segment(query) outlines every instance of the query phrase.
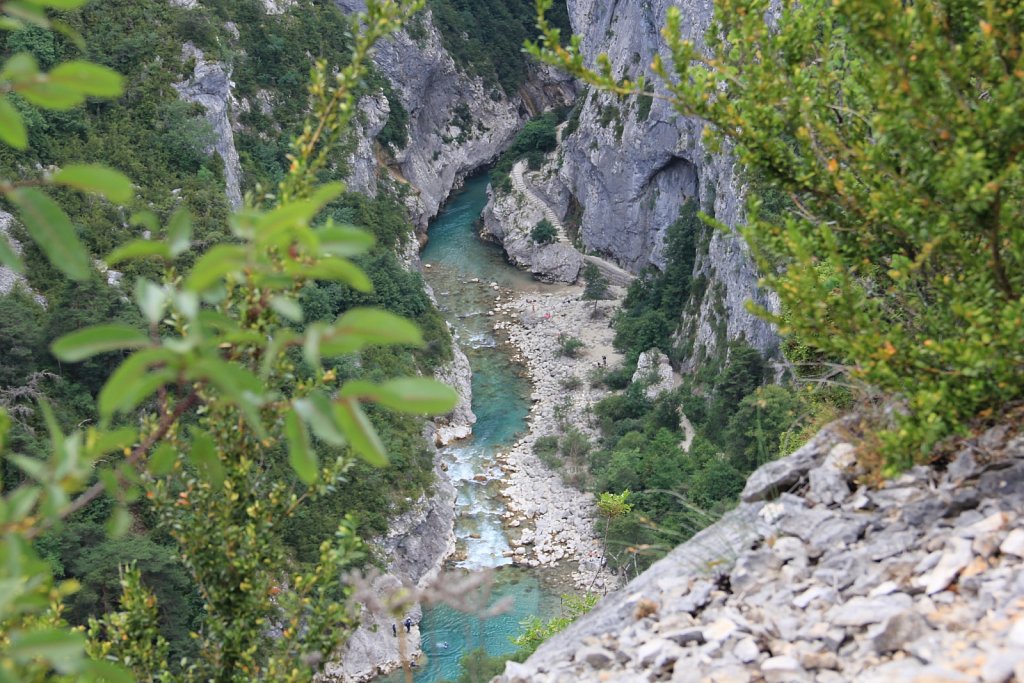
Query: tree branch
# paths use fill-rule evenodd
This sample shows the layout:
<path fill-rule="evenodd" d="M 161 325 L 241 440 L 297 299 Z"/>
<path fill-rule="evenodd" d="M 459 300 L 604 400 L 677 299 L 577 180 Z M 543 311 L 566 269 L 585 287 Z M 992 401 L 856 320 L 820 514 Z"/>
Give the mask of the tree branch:
<path fill-rule="evenodd" d="M 130 465 L 135 466 L 144 455 L 159 441 L 165 437 L 175 423 L 190 409 L 199 403 L 199 396 L 197 391 L 193 390 L 187 397 L 177 404 L 173 412 L 166 413 L 158 424 L 157 429 L 153 432 L 128 455 L 125 462 Z M 96 482 L 82 493 L 56 516 L 60 519 L 65 519 L 76 512 L 81 510 L 98 497 L 105 489 L 103 482 Z M 28 539 L 34 538 L 52 526 L 52 520 L 28 530 L 25 535 Z"/>

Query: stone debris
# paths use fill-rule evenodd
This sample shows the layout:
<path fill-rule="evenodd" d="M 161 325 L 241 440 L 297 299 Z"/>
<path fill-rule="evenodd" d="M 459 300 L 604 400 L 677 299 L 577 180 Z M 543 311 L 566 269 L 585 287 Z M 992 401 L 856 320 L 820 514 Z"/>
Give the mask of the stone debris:
<path fill-rule="evenodd" d="M 962 457 L 948 471 L 919 467 L 876 489 L 857 488 L 849 421 L 830 425 L 796 453 L 755 473 L 740 506 L 651 568 L 619 592 L 608 596 L 589 614 L 541 646 L 527 662 L 511 667 L 493 683 L 630 681 L 789 683 L 1024 683 L 1024 440 L 1012 429 L 994 428 L 964 447 L 985 454 L 968 466 Z M 601 643 L 601 655 L 579 646 L 583 640 Z M 629 606 L 642 603 L 658 606 L 641 615 Z M 723 544 L 718 557 L 712 551 L 716 538 Z"/>
<path fill-rule="evenodd" d="M 600 365 L 615 366 L 622 357 L 611 347 L 613 333 L 605 318 L 594 319 L 595 302 L 581 300 L 582 287 L 573 286 L 548 295 L 534 293 L 511 296 L 495 307 L 504 320 L 494 326 L 508 334 L 508 341 L 516 350 L 515 358 L 527 364 L 533 387 L 533 404 L 528 419 L 529 431 L 498 458 L 504 476 L 502 494 L 506 501 L 506 526 L 517 563 L 533 567 L 575 562 L 574 582 L 580 591 L 605 592 L 615 587 L 619 580 L 604 568 L 601 538 L 595 524 L 596 512 L 593 496 L 565 484 L 560 474 L 549 469 L 533 452 L 534 443 L 541 437 L 560 434 L 560 424 L 574 426 L 593 440 L 598 436 L 590 408 L 608 393 L 603 389 L 589 386 L 588 374 Z M 583 339 L 584 347 L 576 359 L 559 355 L 557 338 L 562 333 Z M 609 302 L 597 302 L 601 308 L 615 305 Z"/>

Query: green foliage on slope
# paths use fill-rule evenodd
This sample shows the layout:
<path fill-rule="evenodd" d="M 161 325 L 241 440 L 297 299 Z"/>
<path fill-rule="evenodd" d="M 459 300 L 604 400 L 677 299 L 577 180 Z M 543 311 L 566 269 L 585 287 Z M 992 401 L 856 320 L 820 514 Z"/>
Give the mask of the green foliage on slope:
<path fill-rule="evenodd" d="M 481 76 L 488 83 L 499 85 L 508 96 L 514 95 L 526 79 L 528 60 L 522 53 L 523 42 L 534 35 L 534 4 L 532 0 L 504 0 L 497 2 L 490 0 L 429 0 L 428 5 L 433 14 L 434 22 L 441 34 L 445 48 L 461 66 L 471 73 Z M 551 19 L 568 34 L 570 30 L 566 3 L 560 0 L 552 10 Z"/>
<path fill-rule="evenodd" d="M 690 299 L 694 265 L 696 260 L 697 244 L 701 232 L 708 229 L 702 224 L 698 215 L 699 205 L 692 197 L 681 206 L 679 218 L 667 229 L 664 257 L 666 264 L 664 271 L 650 270 L 635 281 L 630 287 L 621 309 L 617 312 L 613 325 L 616 331 L 614 342 L 616 348 L 626 354 L 626 367 L 634 368 L 638 355 L 652 348 L 658 348 L 667 354 L 674 355 L 672 335 L 679 323 L 683 309 Z"/>
<path fill-rule="evenodd" d="M 527 123 L 514 139 L 512 143 L 501 155 L 490 171 L 492 187 L 504 192 L 511 192 L 511 179 L 509 175 L 516 162 L 525 158 L 531 170 L 538 170 L 543 163 L 544 155 L 554 150 L 557 145 L 557 126 L 559 122 L 559 112 L 549 111 Z"/>
<path fill-rule="evenodd" d="M 57 66 L 78 55 L 74 42 L 34 28 L 5 34 L 7 50 L 30 51 L 52 75 L 24 75 L 25 56 L 5 54 L 4 86 L 16 91 L 0 100 L 4 124 L 0 161 L 1 186 L 25 223 L 14 230 L 26 253 L 17 260 L 1 236 L 3 263 L 26 271 L 31 286 L 48 298 L 44 309 L 22 290 L 0 298 L 0 448 L 5 599 L 0 615 L 5 644 L 0 666 L 19 680 L 50 680 L 53 668 L 88 679 L 125 680 L 117 661 L 144 678 L 158 673 L 169 680 L 307 680 L 352 624 L 340 605 L 339 568 L 359 559 L 350 511 L 362 510 L 366 533 L 383 532 L 388 517 L 432 485 L 432 456 L 421 437 L 421 414 L 448 408 L 452 391 L 421 380 L 394 379 L 427 371 L 450 356 L 450 337 L 417 277 L 400 268 L 395 253 L 407 230 L 398 198 L 341 197 L 338 185 L 316 188 L 344 171 L 317 154 L 337 145 L 362 82 L 369 38 L 353 38 L 354 63 L 329 80 L 327 61 L 311 63 L 301 44 L 274 56 L 298 55 L 323 99 L 314 99 L 312 123 L 292 146 L 296 163 L 270 157 L 265 168 L 279 164 L 280 193 L 228 219 L 217 157 L 205 153 L 210 133 L 196 110 L 179 102 L 171 85 L 192 70 L 178 58 L 182 30 L 220 59 L 230 59 L 217 30 L 203 28 L 204 12 L 187 13 L 162 3 L 110 1 L 62 15 L 86 36 L 89 54 L 98 64 L 128 64 L 122 98 L 71 107 L 89 95 L 117 96 L 123 89 L 113 73 L 87 65 Z M 231 3 L 237 28 L 274 32 L 274 21 L 293 27 L 294 15 L 272 20 L 246 3 Z M 382 3 L 373 8 L 372 33 L 388 33 L 413 3 Z M 89 263 L 143 232 L 151 231 L 106 260 L 125 272 L 120 285 L 111 286 Z M 253 84 L 270 72 L 260 47 L 251 51 Z M 95 166 L 75 168 L 68 162 L 109 160 L 137 181 Z M 305 86 L 283 80 L 269 85 L 306 103 Z M 340 16 L 330 3 L 304 17 L 308 22 Z M 90 625 L 87 657 L 84 634 L 69 631 L 65 620 Z M 423 323 L 424 333 L 396 315 L 365 307 L 383 307 Z M 269 642 L 265 637 L 270 618 L 282 632 Z M 362 221 L 370 233 L 335 224 Z M 316 25 L 298 22 L 300 32 L 311 38 Z M 349 46 L 334 55 L 349 63 Z M 393 468 L 380 469 L 389 451 Z"/>
<path fill-rule="evenodd" d="M 557 241 L 557 229 L 546 219 L 542 219 L 531 229 L 530 234 L 531 239 L 536 243 L 541 244 L 549 244 Z"/>
<path fill-rule="evenodd" d="M 791 198 L 797 211 L 780 216 L 764 209 L 763 198 L 752 193 L 744 235 L 770 288 L 780 297 L 782 315 L 759 311 L 799 346 L 837 365 L 869 395 L 899 407 L 879 417 L 888 474 L 926 458 L 935 442 L 962 430 L 971 419 L 987 419 L 1024 395 L 1024 200 L 1024 167 L 1019 144 L 1024 127 L 1024 55 L 1020 48 L 1024 9 L 1015 1 L 932 0 L 904 4 L 887 0 L 818 0 L 783 5 L 779 20 L 765 23 L 769 0 L 727 0 L 716 4 L 715 22 L 707 34 L 709 54 L 681 37 L 681 11 L 669 8 L 665 32 L 672 66 L 656 58 L 654 67 L 678 113 L 706 119 L 711 140 L 729 139 L 741 162 L 773 189 Z M 544 41 L 529 52 L 564 67 L 597 87 L 627 95 L 645 91 L 646 81 L 616 83 L 606 60 L 599 74 L 586 69 L 577 46 L 562 50 L 559 31 L 542 23 Z"/>

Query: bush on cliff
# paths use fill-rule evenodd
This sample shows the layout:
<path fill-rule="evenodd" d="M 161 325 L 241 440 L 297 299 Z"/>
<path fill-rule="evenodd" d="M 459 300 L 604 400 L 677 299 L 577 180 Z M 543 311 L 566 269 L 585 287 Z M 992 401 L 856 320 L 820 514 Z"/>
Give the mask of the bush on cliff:
<path fill-rule="evenodd" d="M 542 219 L 532 228 L 530 234 L 531 238 L 535 243 L 544 245 L 554 243 L 557 238 L 557 230 L 548 220 Z"/>
<path fill-rule="evenodd" d="M 707 52 L 681 38 L 681 11 L 669 8 L 665 33 L 672 66 L 656 55 L 653 67 L 678 112 L 710 121 L 706 132 L 717 144 L 726 140 L 745 166 L 791 198 L 796 211 L 771 219 L 757 194 L 751 194 L 743 233 L 763 274 L 763 282 L 777 293 L 786 316 L 758 311 L 812 351 L 843 367 L 849 379 L 895 403 L 880 434 L 890 473 L 923 459 L 936 441 L 960 430 L 971 418 L 989 416 L 1024 396 L 1024 163 L 1020 150 L 1024 127 L 1020 38 L 1024 25 L 1024 7 L 1011 0 L 984 3 L 944 0 L 902 3 L 891 0 L 815 0 L 785 4 L 777 20 L 764 21 L 775 10 L 770 0 L 721 0 L 707 35 Z M 560 33 L 541 19 L 543 40 L 529 51 L 601 88 L 627 94 L 645 91 L 646 82 L 616 82 L 606 61 L 598 74 L 585 68 L 578 43 L 562 49 Z"/>
<path fill-rule="evenodd" d="M 511 191 L 511 180 L 509 175 L 516 161 L 526 158 L 532 171 L 538 169 L 543 161 L 544 154 L 553 151 L 557 144 L 558 112 L 549 111 L 527 123 L 514 139 L 511 145 L 502 154 L 491 170 L 491 180 L 494 187 L 505 192 Z"/>

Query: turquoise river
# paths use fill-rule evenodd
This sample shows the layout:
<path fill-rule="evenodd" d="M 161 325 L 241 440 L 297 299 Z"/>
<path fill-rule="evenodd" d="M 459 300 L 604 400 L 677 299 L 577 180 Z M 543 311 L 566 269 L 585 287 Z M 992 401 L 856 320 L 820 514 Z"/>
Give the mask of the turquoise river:
<path fill-rule="evenodd" d="M 512 567 L 502 553 L 510 548 L 502 526 L 503 504 L 498 495 L 496 453 L 525 430 L 530 403 L 530 384 L 493 335 L 493 318 L 486 315 L 497 296 L 490 283 L 521 292 L 541 290 L 544 286 L 507 264 L 499 247 L 479 240 L 474 227 L 486 202 L 487 175 L 478 175 L 467 180 L 463 188 L 452 197 L 429 228 L 429 241 L 421 254 L 426 282 L 433 288 L 439 307 L 453 327 L 455 338 L 470 360 L 472 371 L 473 409 L 477 417 L 472 437 L 441 451 L 459 495 L 456 502 L 456 533 L 465 557 L 454 566 L 469 569 L 498 567 L 490 604 L 507 597 L 513 598 L 510 611 L 485 619 L 444 606 L 426 608 L 420 627 L 425 657 L 414 670 L 415 683 L 431 683 L 458 678 L 460 657 L 467 651 L 483 646 L 491 655 L 511 653 L 515 649 L 509 639 L 520 632 L 520 623 L 532 615 L 548 618 L 558 612 L 560 590 L 557 579 L 541 572 Z M 400 672 L 382 680 L 386 683 L 398 683 L 404 680 Z M 489 482 L 475 481 L 474 476 L 483 474 Z"/>

